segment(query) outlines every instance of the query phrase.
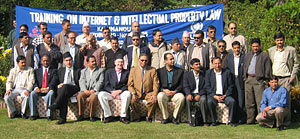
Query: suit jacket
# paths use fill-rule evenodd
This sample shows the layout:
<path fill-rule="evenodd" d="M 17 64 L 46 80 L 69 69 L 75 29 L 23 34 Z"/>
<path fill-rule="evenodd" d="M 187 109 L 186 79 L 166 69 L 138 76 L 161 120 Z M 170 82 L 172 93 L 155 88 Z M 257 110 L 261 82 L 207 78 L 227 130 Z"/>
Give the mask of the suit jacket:
<path fill-rule="evenodd" d="M 284 49 L 284 57 L 282 58 L 284 63 L 286 63 L 286 64 L 288 68 L 290 73 L 291 73 L 291 77 L 295 78 L 297 75 L 299 67 L 298 56 L 297 57 L 297 52 L 296 48 L 295 48 L 291 46 L 286 46 L 285 44 Z M 269 47 L 268 51 L 270 59 L 271 59 L 272 63 L 274 62 L 274 56 L 277 49 L 277 46 L 274 46 L 270 48 Z"/>
<path fill-rule="evenodd" d="M 168 75 L 166 67 L 161 68 L 157 70 L 158 77 L 159 79 L 160 91 L 162 91 L 164 89 L 168 89 L 172 91 L 176 91 L 176 93 L 183 93 L 183 79 L 184 71 L 181 69 L 174 66 L 172 70 L 173 70 L 172 83 L 171 87 L 169 87 L 168 82 Z"/>
<path fill-rule="evenodd" d="M 56 90 L 56 88 L 58 84 L 58 80 L 57 69 L 49 68 L 48 67 L 47 76 L 47 88 L 48 86 L 50 90 Z M 34 88 L 36 87 L 40 88 L 42 87 L 43 75 L 44 77 L 43 72 L 43 68 L 41 67 L 42 68 L 35 69 L 34 74 L 35 72 L 35 79 L 36 79 L 35 81 Z"/>
<path fill-rule="evenodd" d="M 193 71 L 188 71 L 184 73 L 183 84 L 183 88 L 186 95 L 186 96 L 193 93 L 193 92 L 196 88 L 196 82 L 195 77 Z M 198 75 L 199 76 L 199 80 L 198 89 L 196 94 L 202 95 L 206 95 L 206 92 L 204 87 L 205 85 L 205 73 L 202 71 L 200 71 Z"/>
<path fill-rule="evenodd" d="M 33 68 L 29 67 L 26 67 L 23 72 L 24 72 L 24 86 L 28 91 L 32 91 L 35 80 L 34 76 L 34 72 Z M 17 77 L 20 70 L 18 66 L 13 68 L 10 71 L 8 78 L 6 82 L 6 91 L 8 90 L 12 90 L 14 86 L 16 80 L 16 76 Z"/>
<path fill-rule="evenodd" d="M 142 86 L 144 81 L 144 92 L 147 93 L 151 93 L 155 95 L 157 95 L 159 90 L 159 82 L 156 70 L 155 68 L 148 66 L 146 66 L 145 69 L 144 80 L 142 80 L 142 71 L 140 67 L 135 67 L 131 68 L 128 81 L 128 90 L 132 93 L 136 93 L 139 99 L 140 98 L 142 97 Z"/>
<path fill-rule="evenodd" d="M 233 89 L 234 85 L 233 81 L 233 77 L 229 70 L 226 69 L 222 69 L 221 71 L 222 81 L 223 95 L 230 96 L 234 95 L 233 94 Z M 216 88 L 217 90 L 216 81 L 216 76 L 214 70 L 215 69 L 211 69 L 207 71 L 206 70 L 205 83 L 205 90 L 206 90 L 208 95 L 212 97 L 216 95 Z"/>
<path fill-rule="evenodd" d="M 81 69 L 79 69 L 73 68 L 73 78 L 76 86 L 79 87 L 79 81 L 80 77 Z M 58 73 L 58 75 L 59 83 L 63 83 L 64 81 L 65 74 L 66 70 L 66 67 L 61 67 L 63 68 L 59 68 Z"/>
<path fill-rule="evenodd" d="M 133 47 L 135 46 L 131 45 L 129 46 L 127 47 L 129 48 L 126 48 L 128 59 L 128 68 L 126 69 L 130 69 L 131 68 L 133 53 Z M 147 65 L 149 65 L 150 67 L 151 63 L 151 56 L 150 49 L 147 47 L 140 47 L 140 54 L 145 53 L 148 55 L 148 61 Z"/>
<path fill-rule="evenodd" d="M 256 63 L 255 70 L 256 78 L 258 81 L 263 80 L 269 80 L 272 76 L 272 70 L 271 61 L 268 55 L 264 52 L 259 51 L 256 59 Z M 244 80 L 247 79 L 247 75 L 248 69 L 254 53 L 252 51 L 248 53 L 247 53 L 244 58 L 244 71 L 243 76 Z"/>
<path fill-rule="evenodd" d="M 237 79 L 238 78 L 241 89 L 244 90 L 244 82 L 243 78 L 244 66 L 244 56 L 245 56 L 244 54 L 240 54 L 240 57 L 238 67 L 238 75 Z M 229 69 L 232 75 L 233 75 L 233 79 L 235 79 L 235 71 L 234 58 L 234 54 L 230 54 L 226 57 L 225 62 L 225 68 Z"/>
<path fill-rule="evenodd" d="M 222 68 L 225 68 L 226 64 L 225 66 L 226 62 L 225 64 L 226 59 L 229 54 L 229 53 L 226 49 L 222 55 L 221 54 L 220 52 L 216 52 L 216 57 L 220 57 L 222 60 Z"/>
<path fill-rule="evenodd" d="M 75 69 L 80 69 L 84 68 L 84 57 L 80 50 L 80 47 L 82 46 L 75 44 L 75 59 L 74 57 L 75 63 L 73 65 Z M 62 55 L 67 52 L 70 52 L 70 47 L 67 45 L 63 46 L 60 47 L 60 51 Z M 65 67 L 65 65 L 63 63 L 63 58 L 61 58 L 61 62 L 59 63 L 59 67 Z"/>
<path fill-rule="evenodd" d="M 118 78 L 116 73 L 115 68 L 111 68 L 107 70 L 106 69 L 104 80 L 105 81 L 104 90 L 108 92 L 115 90 L 122 90 L 122 92 L 126 90 L 128 90 L 128 83 L 127 85 L 128 81 L 129 71 L 124 69 L 122 70 L 121 75 L 120 81 L 118 83 Z"/>
<path fill-rule="evenodd" d="M 187 67 L 186 56 L 186 55 L 185 51 L 182 50 L 181 49 L 178 57 L 180 62 L 179 64 L 182 65 L 182 69 L 185 69 Z M 164 57 L 162 56 L 160 60 L 160 67 L 164 67 L 165 65 L 164 61 Z M 164 52 L 163 56 L 165 53 L 173 53 L 171 54 L 175 55 L 172 50 L 169 50 L 165 52 Z M 174 57 L 175 59 L 175 56 Z"/>
<path fill-rule="evenodd" d="M 122 48 L 125 49 L 130 45 L 132 45 L 132 37 L 133 33 L 131 32 L 125 36 L 123 43 Z M 146 35 L 142 33 L 140 35 L 141 47 L 147 47 L 148 43 L 148 39 Z"/>
<path fill-rule="evenodd" d="M 41 57 L 45 54 L 46 54 L 50 55 L 51 61 L 50 67 L 54 69 L 58 69 L 58 64 L 60 61 L 62 57 L 62 55 L 60 51 L 60 48 L 54 44 L 51 44 L 50 46 L 51 50 L 49 51 L 46 50 L 45 47 L 44 43 L 41 43 L 41 44 L 37 46 L 37 50 L 41 60 Z M 41 68 L 41 65 L 40 66 Z"/>
<path fill-rule="evenodd" d="M 64 32 L 60 32 L 56 34 L 55 34 L 54 38 L 54 42 L 53 43 L 59 47 L 64 46 L 68 43 L 64 41 L 66 40 L 65 39 L 63 33 Z"/>
<path fill-rule="evenodd" d="M 82 91 L 87 90 L 96 90 L 96 93 L 94 94 L 98 94 L 103 88 L 104 82 L 104 73 L 102 68 L 96 67 L 96 68 L 90 77 L 90 71 L 89 67 L 88 67 L 81 70 L 81 75 L 79 81 L 80 90 Z"/>

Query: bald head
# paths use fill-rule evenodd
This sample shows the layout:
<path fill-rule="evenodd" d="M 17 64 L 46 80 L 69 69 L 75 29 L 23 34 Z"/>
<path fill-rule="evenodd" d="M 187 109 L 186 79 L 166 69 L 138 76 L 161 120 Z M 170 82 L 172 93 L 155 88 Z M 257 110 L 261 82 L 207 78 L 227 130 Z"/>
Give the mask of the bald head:
<path fill-rule="evenodd" d="M 136 21 L 135 20 L 132 24 L 132 32 L 140 32 L 140 26 L 138 22 Z"/>

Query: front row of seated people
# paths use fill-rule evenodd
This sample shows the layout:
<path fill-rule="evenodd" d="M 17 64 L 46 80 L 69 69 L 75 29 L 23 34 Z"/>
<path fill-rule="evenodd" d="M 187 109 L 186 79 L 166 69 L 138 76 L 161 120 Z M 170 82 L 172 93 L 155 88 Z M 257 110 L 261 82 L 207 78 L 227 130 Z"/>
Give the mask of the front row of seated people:
<path fill-rule="evenodd" d="M 26 110 L 29 104 L 30 110 L 30 119 L 35 121 L 38 117 L 37 108 L 37 98 L 43 95 L 47 105 L 47 116 L 48 120 L 53 120 L 53 112 L 58 108 L 60 112 L 58 124 L 64 124 L 66 121 L 68 102 L 69 98 L 77 94 L 78 110 L 78 121 L 84 120 L 84 113 L 85 103 L 88 103 L 89 111 L 89 121 L 96 121 L 95 111 L 97 108 L 98 99 L 104 114 L 104 124 L 114 120 L 108 101 L 114 99 L 121 100 L 121 106 L 120 121 L 125 124 L 129 123 L 128 116 L 128 110 L 130 105 L 132 121 L 139 121 L 142 115 L 139 103 L 145 99 L 147 106 L 146 122 L 152 122 L 152 117 L 157 106 L 157 103 L 162 113 L 163 119 L 160 123 L 165 124 L 171 122 L 175 124 L 179 123 L 180 116 L 186 101 L 189 124 L 191 120 L 190 110 L 192 102 L 199 102 L 202 119 L 205 126 L 209 125 L 214 126 L 218 124 L 217 121 L 216 109 L 217 103 L 224 103 L 229 109 L 229 125 L 236 126 L 237 121 L 235 121 L 237 105 L 235 100 L 233 76 L 229 70 L 222 68 L 222 60 L 218 57 L 212 58 L 212 63 L 213 69 L 205 71 L 201 70 L 200 60 L 195 58 L 190 61 L 191 71 L 185 71 L 175 66 L 174 56 L 170 53 L 165 53 L 164 58 L 165 66 L 157 70 L 147 65 L 148 59 L 147 54 L 141 53 L 138 60 L 138 66 L 132 67 L 130 72 L 124 68 L 124 61 L 122 55 L 116 57 L 115 64 L 115 68 L 103 69 L 97 66 L 95 56 L 89 56 L 86 60 L 88 67 L 81 70 L 73 67 L 73 60 L 70 52 L 63 53 L 63 63 L 65 66 L 57 70 L 50 67 L 51 63 L 51 59 L 49 55 L 45 54 L 41 57 L 41 63 L 42 67 L 34 70 L 30 67 L 26 66 L 26 60 L 24 56 L 18 56 L 16 60 L 18 66 L 11 70 L 6 85 L 6 91 L 4 99 L 10 111 L 10 118 L 15 118 L 18 114 L 14 103 L 16 96 L 21 96 L 22 100 L 21 109 L 21 116 L 27 119 Z M 278 80 L 275 76 L 269 81 L 270 87 L 264 91 L 260 107 L 261 112 L 257 115 L 256 119 L 261 126 L 266 126 L 273 127 L 275 124 L 278 130 L 283 130 L 283 122 L 288 113 L 287 94 L 287 90 L 278 85 Z M 172 101 L 175 105 L 174 113 L 170 116 L 168 112 L 168 102 Z M 211 121 L 208 121 L 209 114 Z"/>

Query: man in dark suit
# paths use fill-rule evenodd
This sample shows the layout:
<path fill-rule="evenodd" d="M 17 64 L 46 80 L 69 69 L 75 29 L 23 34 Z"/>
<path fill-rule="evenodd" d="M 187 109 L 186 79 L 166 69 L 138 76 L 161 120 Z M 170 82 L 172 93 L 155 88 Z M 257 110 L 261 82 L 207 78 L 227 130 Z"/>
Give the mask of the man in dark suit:
<path fill-rule="evenodd" d="M 167 108 L 169 100 L 171 100 L 174 104 L 175 102 L 175 108 L 173 113 L 172 122 L 175 124 L 179 124 L 179 120 L 178 116 L 179 116 L 184 105 L 185 99 L 184 95 L 183 94 L 183 78 L 184 70 L 180 68 L 175 67 L 175 62 L 174 57 L 172 53 L 165 53 L 164 56 L 164 61 L 166 65 L 166 66 L 157 70 L 159 81 L 160 87 L 160 91 L 157 97 L 159 108 L 161 109 L 163 117 L 164 120 L 160 123 L 165 124 L 169 122 L 170 122 L 169 114 Z"/>
<path fill-rule="evenodd" d="M 183 88 L 185 93 L 187 97 L 186 98 L 187 105 L 188 115 L 189 124 L 191 125 L 191 109 L 193 102 L 195 106 L 195 104 L 198 103 L 200 104 L 200 108 L 204 126 L 209 126 L 207 116 L 208 111 L 207 100 L 207 94 L 204 87 L 205 83 L 205 72 L 201 70 L 200 60 L 196 58 L 195 58 L 190 61 L 190 65 L 192 69 L 192 71 L 185 72 L 183 82 Z"/>
<path fill-rule="evenodd" d="M 67 52 L 63 54 L 64 62 L 65 67 L 60 68 L 58 71 L 58 75 L 59 83 L 57 91 L 57 95 L 55 99 L 53 104 L 50 107 L 51 110 L 54 110 L 59 109 L 60 111 L 60 118 L 58 122 L 55 124 L 62 124 L 66 123 L 66 118 L 68 106 L 68 99 L 75 94 L 80 90 L 79 86 L 80 70 L 81 69 L 76 69 L 73 65 L 73 59 L 70 53 L 68 52 Z"/>
<path fill-rule="evenodd" d="M 220 57 L 222 60 L 222 67 L 223 69 L 226 65 L 225 64 L 226 59 L 225 61 L 226 57 L 230 54 L 229 53 L 226 49 L 226 42 L 223 40 L 219 40 L 217 43 L 217 48 L 216 57 Z"/>
<path fill-rule="evenodd" d="M 73 64 L 72 64 L 75 69 L 80 69 L 84 68 L 84 64 L 83 66 L 84 61 L 84 57 L 80 50 L 80 45 L 75 44 L 76 38 L 76 33 L 74 32 L 69 32 L 67 35 L 68 44 L 60 47 L 60 51 L 62 55 L 63 54 L 67 52 L 69 52 L 71 54 L 73 62 Z M 65 64 L 64 66 L 63 61 L 61 61 L 59 65 L 59 67 L 65 67 Z"/>
<path fill-rule="evenodd" d="M 233 52 L 234 52 L 233 54 L 229 54 L 225 60 L 225 68 L 229 69 L 231 73 L 233 76 L 235 86 L 235 90 L 237 93 L 235 97 L 237 97 L 238 103 L 238 109 L 237 113 L 239 113 L 239 117 L 236 117 L 239 119 L 239 123 L 241 124 L 245 124 L 246 122 L 246 116 L 245 101 L 244 82 L 243 78 L 243 74 L 244 68 L 243 70 L 244 62 L 244 54 L 239 50 L 241 49 L 240 44 L 238 41 L 234 41 L 232 44 Z"/>
<path fill-rule="evenodd" d="M 122 55 L 118 55 L 116 58 L 115 63 L 115 68 L 111 68 L 107 70 L 106 69 L 104 80 L 104 91 L 102 91 L 98 94 L 98 98 L 100 102 L 102 108 L 104 112 L 104 116 L 105 118 L 104 123 L 107 123 L 113 121 L 113 119 L 109 105 L 108 101 L 110 100 L 117 99 L 122 101 L 120 117 L 120 122 L 124 123 L 125 124 L 129 124 L 129 122 L 126 118 L 127 116 L 127 112 L 130 102 L 131 98 L 131 94 L 128 90 L 128 84 L 127 86 L 128 81 L 129 71 L 123 69 L 124 60 Z"/>
<path fill-rule="evenodd" d="M 210 125 L 213 126 L 217 125 L 217 121 L 216 123 L 217 118 L 216 111 L 216 107 L 217 103 L 225 103 L 229 108 L 230 123 L 228 123 L 232 126 L 236 126 L 234 117 L 236 109 L 236 103 L 233 97 L 233 89 L 234 85 L 232 77 L 232 75 L 229 70 L 224 69 L 220 68 L 222 67 L 222 62 L 221 58 L 217 57 L 216 57 L 212 59 L 213 69 L 211 69 L 206 72 L 205 81 L 205 88 L 207 92 L 208 96 L 208 107 L 210 112 L 212 124 Z"/>
<path fill-rule="evenodd" d="M 57 79 L 58 78 L 57 74 L 57 70 L 50 67 L 51 59 L 49 55 L 45 54 L 44 54 L 41 59 L 41 64 L 44 66 L 33 71 L 35 72 L 35 79 L 34 90 L 31 92 L 30 97 L 30 102 L 29 104 L 31 113 L 30 118 L 32 120 L 36 120 L 38 116 L 37 109 L 37 98 L 40 96 L 45 96 L 45 98 L 47 106 L 48 107 L 52 104 L 54 97 L 54 91 L 56 91 Z M 49 109 L 47 109 L 47 117 L 49 121 L 51 121 L 53 117 L 52 118 L 51 110 Z"/>
<path fill-rule="evenodd" d="M 51 32 L 47 32 L 49 31 L 45 32 L 44 31 L 43 37 L 44 43 L 41 44 L 37 46 L 37 49 L 36 47 L 38 53 L 40 57 L 44 55 L 45 54 L 49 55 L 51 59 L 51 63 L 50 67 L 54 69 L 57 69 L 58 67 L 58 63 L 60 62 L 62 55 L 60 52 L 60 48 L 54 44 L 52 42 L 52 36 Z"/>
<path fill-rule="evenodd" d="M 113 68 L 115 67 L 115 63 L 114 63 L 116 59 L 116 58 L 118 55 L 122 55 L 123 57 L 124 62 L 123 66 L 124 64 L 124 69 L 127 69 L 128 61 L 127 51 L 123 49 L 119 48 L 119 42 L 117 37 L 112 37 L 110 40 L 111 49 L 107 49 L 109 50 L 105 51 L 106 63 L 105 61 L 106 66 L 104 66 L 108 69 L 109 68 Z"/>

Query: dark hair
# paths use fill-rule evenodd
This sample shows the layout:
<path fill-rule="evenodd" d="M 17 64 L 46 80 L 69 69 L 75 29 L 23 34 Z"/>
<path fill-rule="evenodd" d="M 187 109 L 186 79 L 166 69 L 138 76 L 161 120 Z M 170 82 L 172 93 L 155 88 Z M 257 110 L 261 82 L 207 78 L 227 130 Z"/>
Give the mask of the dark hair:
<path fill-rule="evenodd" d="M 219 40 L 217 43 L 217 44 L 222 43 L 224 43 L 226 47 L 226 41 L 222 39 L 223 40 Z"/>
<path fill-rule="evenodd" d="M 114 36 L 111 38 L 111 42 L 113 40 L 118 41 L 118 38 Z"/>
<path fill-rule="evenodd" d="M 72 31 L 71 31 L 66 34 L 67 36 L 67 38 L 69 38 L 69 34 L 74 33 L 76 37 L 76 33 Z"/>
<path fill-rule="evenodd" d="M 109 30 L 110 31 L 109 27 L 103 27 L 102 32 L 105 30 Z"/>
<path fill-rule="evenodd" d="M 214 60 L 219 59 L 222 64 L 222 59 L 219 57 L 215 57 L 213 58 L 212 58 L 211 62 L 213 63 Z"/>
<path fill-rule="evenodd" d="M 210 30 L 216 30 L 216 27 L 212 25 L 210 25 L 209 27 L 208 25 L 207 32 Z"/>
<path fill-rule="evenodd" d="M 238 41 L 234 41 L 232 44 L 232 46 L 236 45 L 240 46 L 240 42 Z"/>
<path fill-rule="evenodd" d="M 281 33 L 276 33 L 274 36 L 274 40 L 277 39 L 281 38 L 285 39 L 285 38 L 284 34 L 280 32 Z"/>
<path fill-rule="evenodd" d="M 23 38 L 24 36 L 28 36 L 28 34 L 24 32 L 22 32 L 19 34 L 19 38 Z"/>
<path fill-rule="evenodd" d="M 21 55 L 16 58 L 16 62 L 18 63 L 22 60 L 25 60 L 26 62 L 26 60 L 25 56 Z"/>
<path fill-rule="evenodd" d="M 201 37 L 204 38 L 204 32 L 202 30 L 198 30 L 194 33 L 197 34 L 201 34 Z"/>
<path fill-rule="evenodd" d="M 192 65 L 197 62 L 199 62 L 201 61 L 197 58 L 193 58 L 190 62 L 191 66 Z"/>
<path fill-rule="evenodd" d="M 278 82 L 278 77 L 274 75 L 272 75 L 269 81 L 273 80 L 277 80 Z"/>
<path fill-rule="evenodd" d="M 25 27 L 28 31 L 28 26 L 25 24 L 20 25 L 20 29 L 22 27 Z"/>
<path fill-rule="evenodd" d="M 234 22 L 230 22 L 229 24 L 228 22 L 228 26 L 229 28 L 230 24 L 235 24 L 236 26 L 238 25 Z"/>
<path fill-rule="evenodd" d="M 140 53 L 139 60 L 142 56 L 146 56 L 148 60 L 148 55 L 146 53 L 142 53 L 141 55 Z"/>
<path fill-rule="evenodd" d="M 167 56 L 170 55 L 172 55 L 172 53 L 165 53 L 164 56 L 164 60 L 167 60 Z"/>
<path fill-rule="evenodd" d="M 41 58 L 42 59 L 44 57 L 48 57 L 51 62 L 51 58 L 49 54 L 43 54 Z"/>
<path fill-rule="evenodd" d="M 140 33 L 136 32 L 133 32 L 132 35 L 132 37 L 136 37 L 140 38 Z"/>
<path fill-rule="evenodd" d="M 86 62 L 89 62 L 90 59 L 93 58 L 96 60 L 96 57 L 93 55 L 91 55 L 87 57 Z"/>
<path fill-rule="evenodd" d="M 44 39 L 46 35 L 50 34 L 52 37 L 52 33 L 48 31 L 47 31 L 43 33 L 43 37 Z"/>
<path fill-rule="evenodd" d="M 67 24 L 65 23 L 70 23 L 70 20 L 66 19 L 63 19 L 62 24 L 63 25 Z"/>
<path fill-rule="evenodd" d="M 41 27 L 41 25 L 46 26 L 47 26 L 47 23 L 45 22 L 40 22 L 38 25 L 39 30 Z"/>
<path fill-rule="evenodd" d="M 161 30 L 157 29 L 156 29 L 152 31 L 152 35 L 154 36 L 158 33 L 156 32 L 161 32 Z"/>
<path fill-rule="evenodd" d="M 251 39 L 251 45 L 254 43 L 258 43 L 260 46 L 261 43 L 259 38 L 255 38 Z"/>

